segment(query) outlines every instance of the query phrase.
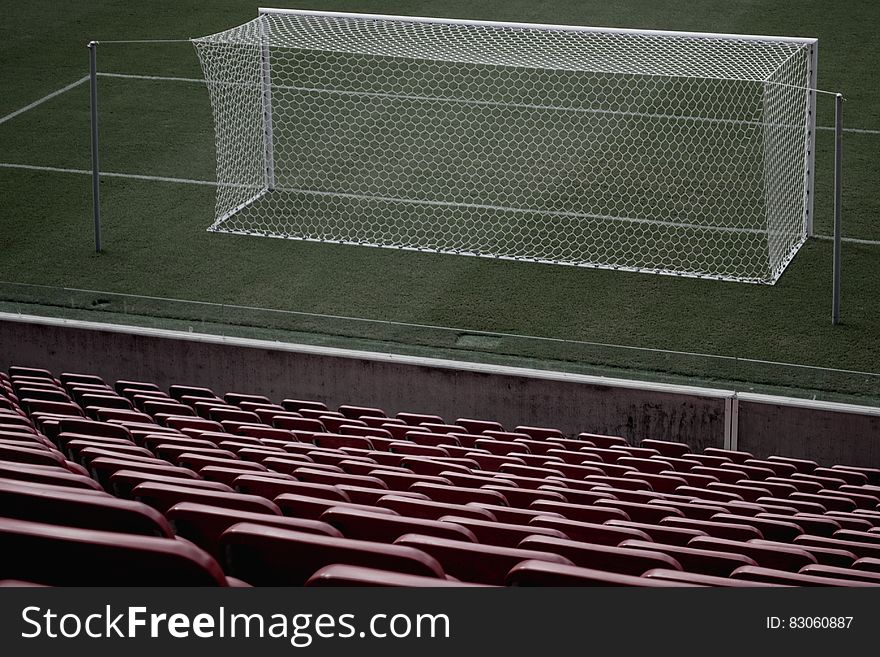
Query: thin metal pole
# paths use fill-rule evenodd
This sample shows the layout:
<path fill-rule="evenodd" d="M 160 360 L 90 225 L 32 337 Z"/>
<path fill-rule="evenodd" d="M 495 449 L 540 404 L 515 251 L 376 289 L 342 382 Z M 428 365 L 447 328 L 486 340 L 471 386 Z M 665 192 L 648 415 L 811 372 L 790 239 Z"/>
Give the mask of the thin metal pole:
<path fill-rule="evenodd" d="M 276 185 L 275 174 L 274 151 L 273 119 L 272 114 L 272 88 L 270 54 L 269 42 L 266 30 L 266 20 L 261 15 L 259 26 L 261 45 L 261 63 L 262 99 L 264 118 L 264 141 L 265 173 L 266 187 L 268 191 L 274 191 Z"/>
<path fill-rule="evenodd" d="M 834 234 L 833 257 L 833 288 L 832 311 L 832 325 L 840 324 L 841 242 L 841 193 L 842 181 L 841 177 L 842 167 L 842 128 L 843 94 L 835 94 L 835 145 L 834 168 Z"/>
<path fill-rule="evenodd" d="M 91 148 L 93 209 L 95 250 L 99 254 L 102 250 L 100 205 L 99 154 L 98 131 L 97 84 L 97 72 L 96 51 L 98 42 L 93 41 L 88 44 L 89 51 L 90 71 Z"/>

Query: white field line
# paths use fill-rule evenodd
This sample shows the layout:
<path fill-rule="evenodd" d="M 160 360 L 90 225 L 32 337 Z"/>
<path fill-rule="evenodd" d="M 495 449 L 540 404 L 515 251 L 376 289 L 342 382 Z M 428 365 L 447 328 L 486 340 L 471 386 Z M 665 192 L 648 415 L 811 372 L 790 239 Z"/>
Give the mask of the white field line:
<path fill-rule="evenodd" d="M 218 187 L 219 183 L 212 181 L 162 176 L 110 172 L 100 172 L 101 177 L 141 180 L 146 181 Z M 0 162 L 0 168 L 39 171 L 43 172 L 77 174 L 82 175 L 92 175 L 90 170 L 82 169 Z M 842 242 L 875 246 L 880 245 L 880 240 L 872 240 L 843 237 Z M 697 226 L 697 228 L 747 232 L 754 232 L 753 229 L 736 229 L 706 226 Z M 659 223 L 672 223 L 670 222 L 653 222 L 649 220 L 636 220 L 625 218 L 609 218 L 609 220 L 614 219 L 629 221 Z M 816 234 L 812 237 L 823 240 L 832 240 L 832 236 Z M 280 190 L 284 191 L 296 191 L 302 193 L 316 193 L 305 190 Z M 339 193 L 340 196 L 359 196 Z M 508 210 L 517 210 L 513 208 L 502 208 Z M 321 193 L 336 196 L 333 193 Z M 592 216 L 588 218 L 604 218 Z M 564 215 L 569 213 L 558 213 Z"/>
<path fill-rule="evenodd" d="M 354 92 L 328 89 L 308 88 L 278 85 L 278 88 L 309 93 L 325 93 L 345 95 L 373 96 L 385 98 L 401 98 L 424 101 L 438 101 L 455 102 L 465 104 L 499 106 L 503 104 L 489 101 L 469 101 L 461 99 L 456 99 L 421 96 L 411 96 L 382 93 L 360 92 Z M 194 83 L 204 85 L 206 80 L 198 78 L 111 73 L 98 73 L 99 77 Z M 513 106 L 529 109 L 547 109 L 565 111 L 585 111 L 591 113 L 599 113 L 618 114 L 618 112 L 605 111 L 535 105 L 514 105 Z M 758 126 L 760 122 L 717 119 L 710 119 L 703 117 L 681 116 L 673 116 L 677 119 L 729 123 L 742 123 Z M 880 135 L 879 129 L 852 128 L 844 127 L 842 131 L 858 134 Z M 627 113 L 633 116 L 663 118 L 663 115 L 649 114 Z M 817 126 L 817 130 L 834 131 L 834 126 Z"/>
<path fill-rule="evenodd" d="M 88 81 L 89 76 L 84 76 L 78 80 L 57 90 L 52 92 L 41 98 L 5 116 L 0 119 L 0 125 L 40 105 L 45 102 L 62 94 Z"/>
<path fill-rule="evenodd" d="M 110 178 L 118 178 L 148 181 L 210 186 L 217 187 L 218 183 L 214 181 L 148 175 L 111 172 L 100 172 L 100 176 Z M 72 168 L 45 166 L 11 163 L 0 163 L 0 168 L 17 169 L 39 171 L 57 173 L 65 173 L 87 175 L 91 175 L 91 170 Z"/>

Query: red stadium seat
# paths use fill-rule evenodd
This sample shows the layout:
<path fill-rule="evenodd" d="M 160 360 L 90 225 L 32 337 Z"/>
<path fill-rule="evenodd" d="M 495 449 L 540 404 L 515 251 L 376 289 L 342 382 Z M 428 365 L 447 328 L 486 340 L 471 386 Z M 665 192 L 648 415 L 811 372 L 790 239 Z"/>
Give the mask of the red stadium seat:
<path fill-rule="evenodd" d="M 532 587 L 582 587 L 586 586 L 619 587 L 665 587 L 694 586 L 698 584 L 673 582 L 661 579 L 652 579 L 587 568 L 535 560 L 526 560 L 511 568 L 505 579 L 505 583 L 509 586 Z"/>
<path fill-rule="evenodd" d="M 570 561 L 556 554 L 532 550 L 491 546 L 413 534 L 407 534 L 396 540 L 395 545 L 405 546 L 419 550 L 432 556 L 440 563 L 446 572 L 462 581 L 495 585 L 502 585 L 509 570 L 522 561 L 534 559 L 565 565 L 572 565 Z"/>
<path fill-rule="evenodd" d="M 34 522 L 0 518 L 0 542 L 3 546 L 3 557 L 0 561 L 0 578 L 14 578 L 55 586 L 226 586 L 226 578 L 217 563 L 206 553 L 185 540 L 65 527 Z"/>
<path fill-rule="evenodd" d="M 439 563 L 425 552 L 403 545 L 387 544 L 311 534 L 250 523 L 239 523 L 227 529 L 220 538 L 226 572 L 253 585 L 284 586 L 301 586 L 322 568 L 337 563 L 388 570 L 402 573 L 443 579 L 446 575 Z"/>

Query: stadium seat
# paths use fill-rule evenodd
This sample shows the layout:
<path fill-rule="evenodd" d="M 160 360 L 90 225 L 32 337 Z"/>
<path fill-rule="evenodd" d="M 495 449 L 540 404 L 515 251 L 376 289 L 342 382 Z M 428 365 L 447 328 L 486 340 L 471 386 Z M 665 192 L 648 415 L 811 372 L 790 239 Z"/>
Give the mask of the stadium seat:
<path fill-rule="evenodd" d="M 880 582 L 871 582 L 827 576 L 820 576 L 763 567 L 746 566 L 736 570 L 731 574 L 731 578 L 755 582 L 762 582 L 794 586 L 818 586 L 841 587 L 872 586 L 880 586 Z"/>
<path fill-rule="evenodd" d="M 166 515 L 176 534 L 191 541 L 219 560 L 223 560 L 220 550 L 220 539 L 224 531 L 235 524 L 243 522 L 335 537 L 343 537 L 338 531 L 328 524 L 319 520 L 295 518 L 264 513 L 256 513 L 189 502 L 183 502 L 173 506 L 167 511 Z"/>
<path fill-rule="evenodd" d="M 220 506 L 224 508 L 253 512 L 280 515 L 281 511 L 273 502 L 257 495 L 251 495 L 239 493 L 231 493 L 190 487 L 183 485 L 173 485 L 157 482 L 145 481 L 134 488 L 131 493 L 132 497 L 136 500 L 153 507 L 164 514 L 174 505 L 184 501 Z"/>
<path fill-rule="evenodd" d="M 226 586 L 227 582 L 223 572 L 211 556 L 185 540 L 75 528 L 4 518 L 0 518 L 0 542 L 3 546 L 3 557 L 0 561 L 0 578 L 25 580 L 53 586 Z"/>
<path fill-rule="evenodd" d="M 747 565 L 758 565 L 754 560 L 741 554 L 712 550 L 706 550 L 675 545 L 671 545 L 641 540 L 624 540 L 618 547 L 661 552 L 675 559 L 685 570 L 693 573 L 721 577 L 728 577 L 736 568 Z"/>
<path fill-rule="evenodd" d="M 339 563 L 374 568 L 441 579 L 446 576 L 439 563 L 426 552 L 404 545 L 378 543 L 313 534 L 244 522 L 234 525 L 225 531 L 221 538 L 221 549 L 226 572 L 253 585 L 276 586 L 301 586 L 323 567 Z"/>
<path fill-rule="evenodd" d="M 770 545 L 749 541 L 739 541 L 723 539 L 708 536 L 704 537 L 696 537 L 689 542 L 687 547 L 713 551 L 731 552 L 751 558 L 761 567 L 785 570 L 795 573 L 804 566 L 817 563 L 817 559 L 805 550 L 792 546 L 782 546 Z"/>
<path fill-rule="evenodd" d="M 407 574 L 384 570 L 339 564 L 334 564 L 320 569 L 306 581 L 305 587 L 410 587 L 424 588 L 447 587 L 473 587 L 482 585 L 458 582 L 453 580 Z"/>
<path fill-rule="evenodd" d="M 446 573 L 462 581 L 494 585 L 502 585 L 509 570 L 522 561 L 534 559 L 565 565 L 573 565 L 568 559 L 553 553 L 523 549 L 491 546 L 408 533 L 396 540 L 395 545 L 411 547 L 434 557 L 442 566 Z"/>
<path fill-rule="evenodd" d="M 666 587 L 693 586 L 698 584 L 687 582 L 678 582 L 634 576 L 538 560 L 526 560 L 511 568 L 505 579 L 505 584 L 509 586 L 532 587 L 581 587 L 585 586 L 632 587 Z"/>
<path fill-rule="evenodd" d="M 331 507 L 322 513 L 320 520 L 335 527 L 347 538 L 392 543 L 401 536 L 411 533 L 470 542 L 478 542 L 478 538 L 470 528 L 450 517 L 444 517 L 442 521 L 408 517 L 383 513 L 377 513 L 351 507 L 339 506 Z"/>

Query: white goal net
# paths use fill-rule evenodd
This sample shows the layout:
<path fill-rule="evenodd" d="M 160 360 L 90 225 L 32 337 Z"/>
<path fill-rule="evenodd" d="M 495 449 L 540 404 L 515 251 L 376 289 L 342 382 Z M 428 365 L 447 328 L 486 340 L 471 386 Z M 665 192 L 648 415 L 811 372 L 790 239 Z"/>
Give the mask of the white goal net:
<path fill-rule="evenodd" d="M 495 23 L 263 9 L 256 20 L 220 33 L 194 40 L 210 94 L 215 119 L 218 189 L 214 231 L 409 249 L 765 283 L 775 283 L 812 228 L 816 40 Z"/>

